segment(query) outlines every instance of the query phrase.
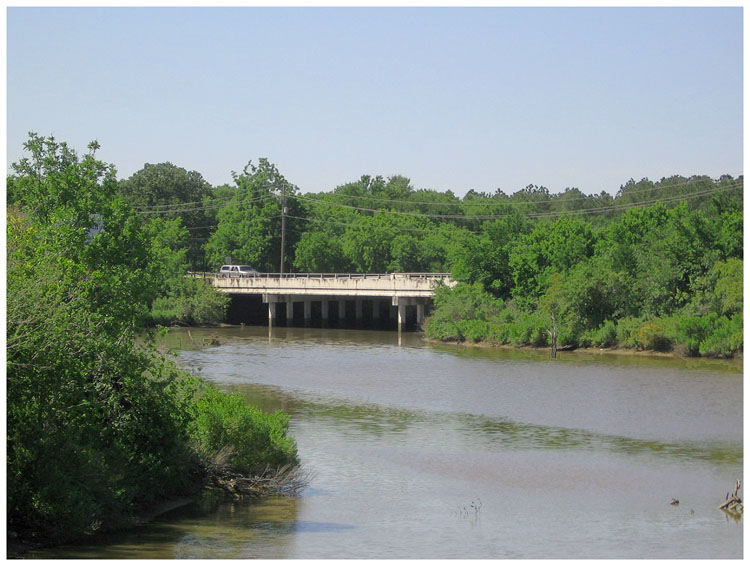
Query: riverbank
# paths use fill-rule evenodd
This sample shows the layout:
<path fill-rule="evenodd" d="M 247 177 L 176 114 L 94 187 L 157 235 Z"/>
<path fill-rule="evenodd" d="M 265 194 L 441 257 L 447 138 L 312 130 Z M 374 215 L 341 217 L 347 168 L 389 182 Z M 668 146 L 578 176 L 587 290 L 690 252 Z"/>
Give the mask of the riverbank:
<path fill-rule="evenodd" d="M 744 357 L 742 352 L 732 358 L 699 357 L 683 355 L 676 351 L 664 352 L 653 350 L 640 350 L 632 348 L 616 347 L 607 348 L 587 347 L 557 349 L 558 355 L 565 354 L 605 355 L 618 356 L 675 359 L 712 361 L 719 361 L 742 367 L 744 363 Z M 550 355 L 550 346 L 537 347 L 528 345 L 518 346 L 487 341 L 470 342 L 466 341 L 432 339 L 425 336 L 424 341 L 431 344 L 452 346 L 454 347 L 477 348 L 533 352 Z"/>
<path fill-rule="evenodd" d="M 164 500 L 138 513 L 130 525 L 101 532 L 86 533 L 63 540 L 48 542 L 33 540 L 36 535 L 22 536 L 10 529 L 7 534 L 6 559 L 23 559 L 32 551 L 68 544 L 81 544 L 98 537 L 109 536 L 127 532 L 144 526 L 175 510 L 197 502 L 205 495 L 211 493 L 232 501 L 243 499 L 260 499 L 275 496 L 295 496 L 308 485 L 311 475 L 301 471 L 299 467 L 287 465 L 261 475 L 256 475 L 248 477 L 224 465 L 215 469 L 193 493 Z"/>
<path fill-rule="evenodd" d="M 146 525 L 161 516 L 174 510 L 192 503 L 196 501 L 202 492 L 198 490 L 194 495 L 173 498 L 163 501 L 135 517 L 131 526 L 100 533 L 88 533 L 62 541 L 56 541 L 47 543 L 29 539 L 33 537 L 23 537 L 12 531 L 7 531 L 7 538 L 6 559 L 24 559 L 29 552 L 40 549 L 54 547 L 63 544 L 78 543 L 96 537 L 130 530 Z"/>

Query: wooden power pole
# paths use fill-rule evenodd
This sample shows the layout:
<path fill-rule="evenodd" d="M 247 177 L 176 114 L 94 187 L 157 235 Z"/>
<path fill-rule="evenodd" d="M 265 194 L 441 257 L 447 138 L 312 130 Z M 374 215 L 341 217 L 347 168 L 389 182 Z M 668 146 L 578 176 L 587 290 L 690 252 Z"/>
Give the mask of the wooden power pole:
<path fill-rule="evenodd" d="M 280 273 L 283 277 L 284 272 L 285 250 L 286 215 L 287 211 L 286 202 L 286 185 L 282 183 L 281 214 L 281 245 L 280 268 Z"/>

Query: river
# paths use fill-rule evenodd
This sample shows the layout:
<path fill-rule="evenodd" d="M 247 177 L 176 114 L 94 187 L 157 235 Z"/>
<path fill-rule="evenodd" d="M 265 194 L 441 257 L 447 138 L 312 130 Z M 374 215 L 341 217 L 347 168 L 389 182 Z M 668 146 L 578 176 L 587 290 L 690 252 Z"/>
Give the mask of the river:
<path fill-rule="evenodd" d="M 238 391 L 265 410 L 283 409 L 291 415 L 290 431 L 297 441 L 303 467 L 311 483 L 298 497 L 278 497 L 257 501 L 231 501 L 206 498 L 174 511 L 135 531 L 32 553 L 30 558 L 403 558 L 496 558 L 742 558 L 743 522 L 716 509 L 743 470 L 743 379 L 741 363 L 560 352 L 556 361 L 539 352 L 469 348 L 426 344 L 419 334 L 382 331 L 247 327 L 170 332 L 166 339 L 177 352 L 179 362 L 225 389 Z M 208 345 L 208 336 L 216 336 L 220 345 Z"/>

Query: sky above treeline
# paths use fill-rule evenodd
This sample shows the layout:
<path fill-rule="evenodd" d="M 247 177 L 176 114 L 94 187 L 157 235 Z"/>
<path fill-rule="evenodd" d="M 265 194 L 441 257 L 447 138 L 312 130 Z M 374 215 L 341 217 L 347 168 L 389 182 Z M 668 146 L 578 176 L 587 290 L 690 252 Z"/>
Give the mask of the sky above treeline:
<path fill-rule="evenodd" d="M 210 184 L 232 183 L 232 171 L 241 172 L 246 163 L 266 156 L 302 192 L 328 191 L 366 175 L 407 176 L 414 187 L 465 194 L 468 190 L 512 193 L 534 183 L 556 193 L 575 186 L 585 193 L 615 192 L 629 179 L 743 173 L 743 7 L 641 7 L 637 8 L 507 7 L 246 7 L 178 7 L 8 7 L 7 12 L 7 164 L 19 160 L 29 131 L 58 138 L 83 153 L 92 139 L 102 144 L 97 156 L 116 166 L 119 178 L 127 178 L 148 163 L 168 162 L 201 173 Z"/>

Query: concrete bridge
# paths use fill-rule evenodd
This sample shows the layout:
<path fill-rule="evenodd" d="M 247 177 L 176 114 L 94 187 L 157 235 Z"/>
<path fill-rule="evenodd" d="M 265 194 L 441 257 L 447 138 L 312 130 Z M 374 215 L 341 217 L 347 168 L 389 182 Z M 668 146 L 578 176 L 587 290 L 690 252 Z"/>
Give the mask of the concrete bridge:
<path fill-rule="evenodd" d="M 354 302 L 354 316 L 358 321 L 363 319 L 365 307 L 372 309 L 371 318 L 375 320 L 385 318 L 396 319 L 399 330 L 406 325 L 408 307 L 415 310 L 417 326 L 424 322 L 425 307 L 430 305 L 435 286 L 440 283 L 452 286 L 456 285 L 449 274 L 441 273 L 342 274 L 307 273 L 287 274 L 264 273 L 255 276 L 233 277 L 220 276 L 216 273 L 192 274 L 207 279 L 217 289 L 225 293 L 235 295 L 261 295 L 263 303 L 267 303 L 269 324 L 273 325 L 281 313 L 289 323 L 294 317 L 294 305 L 301 302 L 305 323 L 311 321 L 314 304 L 322 321 L 328 321 L 331 316 L 339 321 L 345 319 L 347 303 Z"/>

